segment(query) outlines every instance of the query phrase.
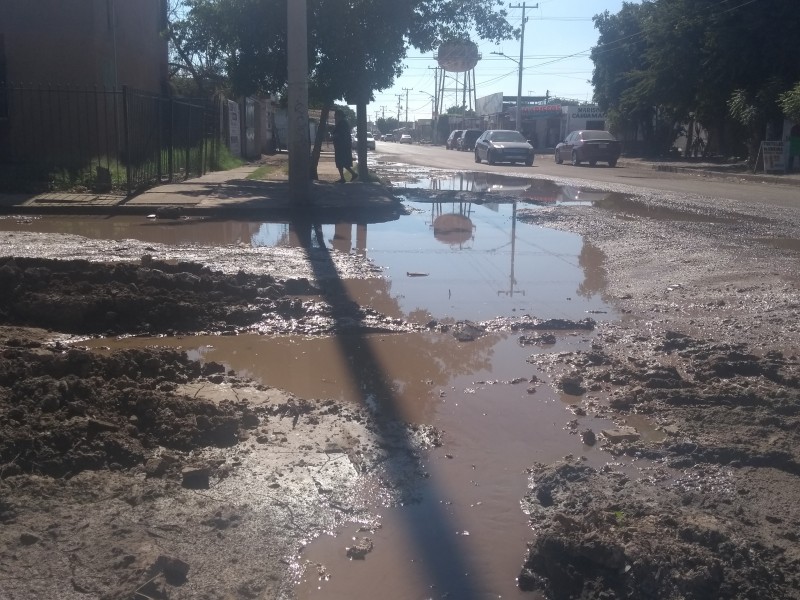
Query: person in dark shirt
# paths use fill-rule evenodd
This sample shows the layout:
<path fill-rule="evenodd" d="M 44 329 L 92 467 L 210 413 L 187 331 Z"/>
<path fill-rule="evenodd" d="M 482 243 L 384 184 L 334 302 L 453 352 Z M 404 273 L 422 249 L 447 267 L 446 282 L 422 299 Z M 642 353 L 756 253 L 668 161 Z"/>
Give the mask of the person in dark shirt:
<path fill-rule="evenodd" d="M 353 169 L 351 129 L 343 111 L 339 109 L 334 111 L 335 123 L 333 134 L 333 139 L 335 159 L 335 164 L 339 172 L 340 176 L 338 183 L 345 183 L 344 174 L 346 168 L 351 174 L 351 182 L 357 179 L 358 175 Z"/>

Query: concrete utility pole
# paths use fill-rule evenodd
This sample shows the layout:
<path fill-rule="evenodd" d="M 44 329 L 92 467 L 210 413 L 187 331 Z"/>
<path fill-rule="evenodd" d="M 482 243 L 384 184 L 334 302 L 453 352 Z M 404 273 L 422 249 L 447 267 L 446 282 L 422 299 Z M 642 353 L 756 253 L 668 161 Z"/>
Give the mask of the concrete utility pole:
<path fill-rule="evenodd" d="M 402 97 L 402 94 L 398 94 L 397 96 L 396 94 L 397 100 L 397 118 L 398 124 L 400 121 L 402 105 L 401 101 Z"/>
<path fill-rule="evenodd" d="M 306 0 L 287 0 L 287 50 L 288 88 L 289 186 L 290 202 L 295 205 L 306 203 L 310 200 L 310 151 L 308 108 L 308 94 L 307 19 Z"/>
<path fill-rule="evenodd" d="M 522 10 L 521 29 L 520 52 L 518 66 L 518 88 L 516 108 L 516 127 L 517 131 L 521 131 L 521 96 L 522 86 L 523 64 L 524 39 L 525 31 L 525 25 L 527 21 L 527 17 L 525 15 L 526 8 L 538 9 L 538 4 L 527 8 L 525 1 L 521 4 L 513 5 L 509 5 L 510 9 L 521 8 Z"/>

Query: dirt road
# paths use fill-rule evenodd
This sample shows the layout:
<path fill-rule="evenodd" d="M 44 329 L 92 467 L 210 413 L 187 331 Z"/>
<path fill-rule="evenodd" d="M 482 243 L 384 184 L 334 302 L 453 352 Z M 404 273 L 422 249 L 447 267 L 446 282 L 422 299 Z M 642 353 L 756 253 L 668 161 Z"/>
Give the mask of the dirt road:
<path fill-rule="evenodd" d="M 56 259 L 90 252 L 86 243 L 72 237 L 4 233 L 0 238 L 0 313 L 3 325 L 0 337 L 0 597 L 14 599 L 52 598 L 291 598 L 295 573 L 289 558 L 317 532 L 333 528 L 344 519 L 363 521 L 364 535 L 351 546 L 354 555 L 368 556 L 370 528 L 378 525 L 364 498 L 379 488 L 392 503 L 412 502 L 425 451 L 444 443 L 435 428 L 399 423 L 377 412 L 322 400 L 305 399 L 247 380 L 217 364 L 194 362 L 182 353 L 157 349 L 105 353 L 81 349 L 80 336 L 214 333 L 227 336 L 254 328 L 264 333 L 290 330 L 330 336 L 344 328 L 408 332 L 418 327 L 387 318 L 369 307 L 323 301 L 321 293 L 333 280 L 306 267 L 314 249 L 233 249 L 162 260 L 169 252 L 152 244 L 97 244 L 89 261 Z M 769 204 L 760 184 L 739 184 L 749 192 L 736 199 L 641 190 L 633 199 L 612 195 L 599 205 L 522 211 L 521 220 L 582 234 L 605 253 L 606 296 L 625 316 L 593 331 L 591 351 L 560 354 L 537 353 L 531 360 L 552 363 L 560 388 L 575 397 L 574 433 L 608 450 L 609 466 L 593 470 L 576 456 L 551 465 L 531 465 L 529 492 L 521 503 L 530 517 L 530 549 L 520 573 L 519 586 L 553 598 L 800 598 L 800 368 L 799 207 L 788 202 Z M 356 255 L 341 255 L 336 269 L 355 278 L 375 275 L 374 267 Z M 640 414 L 660 428 L 663 441 L 645 443 L 625 421 Z M 645 477 L 635 478 L 613 462 L 621 454 L 649 462 Z M 620 428 L 605 433 L 591 429 L 592 415 L 614 417 Z M 453 334 L 433 323 L 432 332 Z"/>

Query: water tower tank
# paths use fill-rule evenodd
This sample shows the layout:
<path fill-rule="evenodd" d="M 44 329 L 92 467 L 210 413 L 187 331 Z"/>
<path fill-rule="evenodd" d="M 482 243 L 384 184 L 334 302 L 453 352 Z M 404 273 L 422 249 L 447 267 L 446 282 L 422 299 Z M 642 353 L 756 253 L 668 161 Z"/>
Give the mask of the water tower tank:
<path fill-rule="evenodd" d="M 468 71 L 474 68 L 480 58 L 477 45 L 473 42 L 469 40 L 456 40 L 445 42 L 438 47 L 437 60 L 440 67 L 449 72 L 463 72 Z"/>

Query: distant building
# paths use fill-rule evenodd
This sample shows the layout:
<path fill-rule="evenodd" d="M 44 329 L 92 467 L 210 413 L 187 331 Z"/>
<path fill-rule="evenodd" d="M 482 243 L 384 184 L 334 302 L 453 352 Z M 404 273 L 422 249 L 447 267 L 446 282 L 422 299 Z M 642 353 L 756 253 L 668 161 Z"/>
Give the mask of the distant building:
<path fill-rule="evenodd" d="M 564 105 L 550 102 L 547 96 L 528 96 L 520 98 L 521 124 L 521 132 L 538 149 L 552 148 L 570 132 L 581 129 L 606 129 L 605 115 L 596 105 Z M 476 99 L 478 119 L 469 125 L 485 128 L 516 129 L 517 96 L 504 96 L 501 92 Z"/>
<path fill-rule="evenodd" d="M 147 92 L 166 95 L 168 91 L 168 52 L 166 38 L 162 35 L 167 25 L 167 0 L 1 0 L 0 5 L 0 80 L 15 84 L 118 88 L 124 85 Z"/>

